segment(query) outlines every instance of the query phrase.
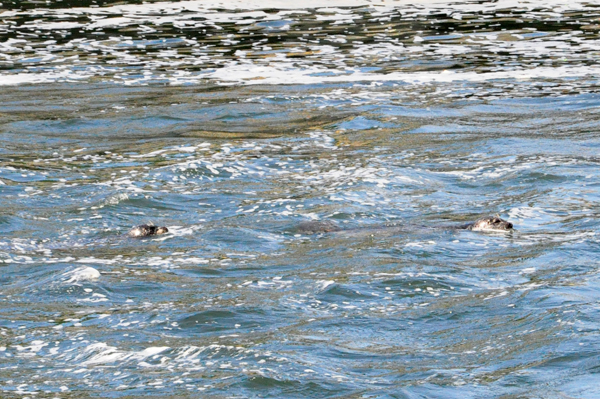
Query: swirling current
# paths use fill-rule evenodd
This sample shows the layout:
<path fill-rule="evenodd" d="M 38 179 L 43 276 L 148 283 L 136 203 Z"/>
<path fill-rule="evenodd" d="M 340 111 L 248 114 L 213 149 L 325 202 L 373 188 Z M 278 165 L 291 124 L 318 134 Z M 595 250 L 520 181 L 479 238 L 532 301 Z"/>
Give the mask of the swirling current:
<path fill-rule="evenodd" d="M 0 397 L 5 398 L 200 398 L 600 398 L 600 286 L 599 257 L 600 99 L 598 95 L 600 10 L 592 1 L 380 1 L 370 0 L 232 1 L 0 0 Z M 495 213 L 516 225 L 512 234 L 447 229 Z M 335 221 L 344 231 L 305 235 L 294 227 L 307 220 Z M 169 234 L 141 239 L 125 237 L 129 228 L 146 222 L 169 227 Z"/>

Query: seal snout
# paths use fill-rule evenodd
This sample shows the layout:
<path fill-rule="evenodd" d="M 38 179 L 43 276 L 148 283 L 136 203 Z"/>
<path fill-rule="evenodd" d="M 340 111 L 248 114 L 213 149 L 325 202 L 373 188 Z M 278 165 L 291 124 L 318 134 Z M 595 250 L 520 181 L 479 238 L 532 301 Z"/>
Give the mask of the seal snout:
<path fill-rule="evenodd" d="M 168 232 L 169 232 L 168 228 L 163 226 L 164 227 L 158 227 L 155 234 L 157 235 L 164 234 Z M 512 223 L 511 226 L 512 228 Z"/>
<path fill-rule="evenodd" d="M 495 216 L 485 217 L 481 218 L 474 223 L 470 228 L 471 230 L 476 231 L 509 231 L 513 229 L 513 224 L 510 222 L 503 219 L 497 215 Z"/>

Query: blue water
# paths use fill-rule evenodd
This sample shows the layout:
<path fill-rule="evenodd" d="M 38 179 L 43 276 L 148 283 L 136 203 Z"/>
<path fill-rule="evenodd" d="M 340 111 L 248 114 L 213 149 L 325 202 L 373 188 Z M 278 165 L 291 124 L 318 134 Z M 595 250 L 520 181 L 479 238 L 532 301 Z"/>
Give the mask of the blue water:
<path fill-rule="evenodd" d="M 484 9 L 469 15 L 465 5 L 416 7 L 341 6 L 337 9 L 225 10 L 192 2 L 137 4 L 131 1 L 125 11 L 108 2 L 90 8 L 45 8 L 25 2 L 5 28 L 4 39 L 25 51 L 4 50 L 13 65 L 4 64 L 0 108 L 0 395 L 7 398 L 151 397 L 396 398 L 600 398 L 598 222 L 600 143 L 596 66 L 587 62 L 597 41 L 595 28 L 585 25 L 598 16 L 587 4 L 515 7 L 508 18 L 502 3 L 471 4 Z M 443 228 L 497 213 L 516 225 L 513 233 L 486 233 Z M 53 60 L 33 59 L 46 39 L 43 26 L 57 21 L 82 24 L 57 41 Z M 311 235 L 300 234 L 293 227 L 306 220 L 335 220 L 345 231 Z M 169 234 L 141 239 L 126 238 L 127 229 L 144 222 L 169 227 Z M 108 54 L 146 39 L 147 47 L 118 64 Z M 197 43 L 182 52 L 182 64 L 166 62 L 177 41 L 194 36 Z M 227 41 L 250 40 L 249 46 L 261 50 L 242 60 Z M 142 20 L 113 20 L 114 37 L 97 27 L 98 14 L 109 19 L 137 15 Z M 184 19 L 222 30 L 221 43 Z M 322 25 L 328 44 L 303 41 Z M 376 47 L 370 40 L 403 45 L 403 60 L 388 46 Z M 526 55 L 533 49 L 550 52 L 538 64 Z M 366 24 L 367 31 L 354 32 L 348 17 Z M 174 23 L 161 25 L 155 5 Z M 26 36 L 27 20 L 41 32 Z M 485 33 L 466 25 L 471 18 Z"/>

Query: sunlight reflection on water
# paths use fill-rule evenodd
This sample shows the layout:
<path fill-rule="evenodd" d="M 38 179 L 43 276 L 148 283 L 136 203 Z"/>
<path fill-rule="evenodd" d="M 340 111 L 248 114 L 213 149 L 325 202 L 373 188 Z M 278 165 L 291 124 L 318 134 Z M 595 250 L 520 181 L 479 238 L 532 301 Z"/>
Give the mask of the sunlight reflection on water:
<path fill-rule="evenodd" d="M 554 2 L 538 7 L 520 4 L 510 9 L 503 2 L 447 6 L 365 5 L 331 7 L 219 10 L 200 2 L 105 4 L 101 7 L 69 8 L 69 1 L 43 8 L 28 2 L 1 12 L 3 42 L 0 147 L 0 388 L 6 397 L 90 395 L 133 396 L 339 397 L 343 396 L 404 397 L 599 396 L 592 379 L 598 366 L 597 223 L 598 184 L 596 68 L 590 60 L 597 42 L 592 5 Z M 449 228 L 495 212 L 516 224 L 514 233 L 489 234 Z M 144 223 L 168 226 L 169 234 L 137 240 L 124 236 L 131 226 Z M 308 236 L 294 227 L 306 220 L 334 221 L 343 231 Z"/>

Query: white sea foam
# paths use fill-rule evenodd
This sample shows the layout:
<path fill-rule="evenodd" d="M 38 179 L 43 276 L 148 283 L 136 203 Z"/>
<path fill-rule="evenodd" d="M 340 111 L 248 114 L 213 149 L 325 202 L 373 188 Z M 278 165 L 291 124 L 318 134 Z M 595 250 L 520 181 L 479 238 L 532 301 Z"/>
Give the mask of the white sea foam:
<path fill-rule="evenodd" d="M 331 285 L 335 284 L 335 281 L 331 280 L 321 280 L 316 282 L 318 283 L 316 284 L 320 285 L 320 290 L 324 290 Z"/>
<path fill-rule="evenodd" d="M 169 230 L 169 233 L 174 236 L 182 236 L 193 235 L 197 233 L 198 231 L 202 230 L 203 226 L 201 225 L 190 225 L 186 226 L 167 226 Z"/>
<path fill-rule="evenodd" d="M 200 264 L 207 264 L 211 262 L 207 259 L 195 257 L 185 257 L 183 258 L 174 258 L 173 261 L 177 263 L 187 264 L 191 264 L 195 265 Z"/>
<path fill-rule="evenodd" d="M 85 281 L 90 281 L 97 280 L 101 276 L 98 270 L 88 266 L 83 266 L 63 273 L 61 276 L 63 281 L 66 283 L 76 284 Z"/>
<path fill-rule="evenodd" d="M 314 67 L 306 67 L 298 68 L 292 63 L 282 63 L 270 66 L 252 65 L 237 65 L 233 63 L 212 72 L 208 71 L 197 74 L 188 74 L 184 77 L 170 77 L 171 84 L 177 85 L 197 83 L 208 79 L 212 79 L 224 83 L 235 83 L 249 85 L 315 84 L 326 83 L 381 82 L 397 82 L 414 85 L 466 82 L 478 83 L 495 81 L 504 79 L 509 80 L 559 79 L 585 77 L 596 77 L 600 72 L 600 66 L 590 66 L 537 67 L 528 69 L 502 72 L 469 72 L 453 71 L 431 72 L 396 72 L 385 74 L 369 73 L 356 70 L 348 74 L 348 69 L 336 73 L 330 70 Z M 0 85 L 15 85 L 29 83 L 45 83 L 57 81 L 81 81 L 94 76 L 94 72 L 83 68 L 73 71 L 30 73 L 24 74 L 0 75 Z M 124 83 L 133 84 L 151 83 L 154 77 L 150 75 L 144 78 L 130 78 Z M 122 187 L 133 191 L 142 192 L 144 191 L 130 185 Z M 325 72 L 329 72 L 330 76 L 320 76 Z"/>
<path fill-rule="evenodd" d="M 80 363 L 82 365 L 95 365 L 119 362 L 123 362 L 129 360 L 141 361 L 155 355 L 170 349 L 169 347 L 150 347 L 140 351 L 132 351 L 120 350 L 115 347 L 109 346 L 104 343 L 95 343 L 87 346 L 79 357 L 83 358 L 88 357 L 88 359 Z"/>
<path fill-rule="evenodd" d="M 499 9 L 520 8 L 531 8 L 536 6 L 529 1 L 523 0 L 500 0 L 493 3 L 453 3 L 449 5 L 447 1 L 441 0 L 422 0 L 418 2 L 419 7 L 414 7 L 415 0 L 329 0 L 325 8 L 322 1 L 314 0 L 302 0 L 291 3 L 285 0 L 235 0 L 224 2 L 217 0 L 189 0 L 175 3 L 169 2 L 159 2 L 140 4 L 127 4 L 96 8 L 77 7 L 66 9 L 37 10 L 36 14 L 41 15 L 47 13 L 64 15 L 85 13 L 92 15 L 120 14 L 129 15 L 163 14 L 170 15 L 176 15 L 182 11 L 195 12 L 218 9 L 237 10 L 252 10 L 273 9 L 288 10 L 317 9 L 344 14 L 346 10 L 342 10 L 338 7 L 348 7 L 371 6 L 375 7 L 380 11 L 401 6 L 406 10 L 424 13 L 428 12 L 428 6 L 445 5 L 454 11 L 453 17 L 457 19 L 461 12 L 472 14 L 481 11 L 487 12 Z M 563 10 L 583 8 L 588 2 L 582 1 L 558 0 L 546 0 L 543 5 L 547 8 L 553 8 L 556 13 Z M 16 9 L 0 12 L 0 18 L 9 18 L 21 14 Z"/>
<path fill-rule="evenodd" d="M 239 43 L 237 36 L 222 38 L 213 55 L 200 39 L 187 37 L 164 40 L 164 46 L 178 44 L 188 46 L 192 51 L 191 56 L 182 56 L 174 49 L 159 48 L 155 57 L 148 52 L 141 56 L 130 53 L 128 49 L 159 45 L 160 41 L 143 38 L 73 39 L 64 44 L 52 41 L 42 48 L 23 50 L 27 42 L 22 39 L 11 39 L 0 45 L 10 63 L 35 62 L 45 67 L 35 71 L 0 74 L 0 85 L 86 80 L 93 77 L 102 76 L 127 84 L 145 84 L 157 81 L 178 85 L 201 82 L 210 79 L 226 84 L 262 85 L 335 83 L 340 82 L 398 82 L 415 85 L 460 82 L 478 83 L 506 79 L 525 81 L 539 79 L 562 79 L 597 75 L 599 67 L 586 64 L 581 57 L 569 65 L 549 66 L 528 62 L 525 68 L 514 68 L 503 65 L 491 70 L 471 70 L 415 71 L 408 69 L 384 73 L 376 68 L 372 71 L 356 66 L 355 60 L 373 63 L 394 62 L 413 57 L 417 63 L 425 55 L 432 55 L 445 62 L 451 57 L 476 51 L 496 53 L 505 52 L 524 56 L 528 59 L 550 57 L 563 60 L 573 55 L 572 40 L 578 41 L 577 52 L 591 52 L 600 50 L 600 41 L 589 37 L 579 40 L 577 31 L 556 33 L 551 39 L 542 33 L 535 39 L 526 38 L 521 30 L 503 34 L 472 32 L 447 34 L 445 39 L 461 39 L 461 43 L 439 43 L 441 37 L 417 35 L 410 46 L 400 43 L 384 31 L 377 34 L 378 42 L 366 44 L 356 39 L 349 48 L 342 50 L 334 45 L 349 40 L 343 34 L 286 47 L 284 52 L 275 51 L 260 40 L 253 44 L 252 49 L 236 52 L 232 58 L 221 57 L 217 48 Z M 212 0 L 117 5 L 96 8 L 38 9 L 33 20 L 27 23 L 33 29 L 67 32 L 75 27 L 97 32 L 109 27 L 152 33 L 165 24 L 178 28 L 206 28 L 223 29 L 222 24 L 234 22 L 241 26 L 263 24 L 274 21 L 289 22 L 290 13 L 314 12 L 317 20 L 350 26 L 356 18 L 362 18 L 356 7 L 361 5 L 370 7 L 373 19 L 400 10 L 410 18 L 442 12 L 460 21 L 463 14 L 490 13 L 512 7 L 533 12 L 533 5 L 527 1 L 503 0 L 493 3 L 448 4 L 437 0 L 419 2 L 419 6 L 410 6 L 408 1 L 335 0 L 324 7 L 316 7 L 316 0 L 308 0 L 291 3 L 280 0 L 271 0 L 266 3 L 253 0 L 240 0 L 223 3 Z M 128 74 L 113 62 L 85 64 L 85 55 L 74 64 L 68 55 L 77 50 L 84 55 L 91 51 L 100 50 L 124 63 L 143 67 L 143 73 Z M 543 7 L 554 10 L 536 10 L 532 18 L 587 8 L 587 2 L 546 1 Z M 296 53 L 312 53 L 323 62 L 290 59 L 287 55 Z M 78 22 L 56 22 L 57 15 L 63 18 L 87 17 L 92 21 L 84 27 Z M 3 11 L 0 17 L 15 18 L 25 14 L 18 11 Z M 256 59 L 248 54 L 269 52 L 270 57 Z M 262 11 L 271 7 L 280 11 L 275 13 Z M 291 27 L 287 24 L 276 28 L 284 31 Z M 194 73 L 200 64 L 207 67 Z"/>
<path fill-rule="evenodd" d="M 118 205 L 120 202 L 128 200 L 130 198 L 129 194 L 125 193 L 120 193 L 112 196 L 105 200 L 104 204 L 107 205 Z"/>
<path fill-rule="evenodd" d="M 396 72 L 385 74 L 376 74 L 354 71 L 349 75 L 346 69 L 333 76 L 316 76 L 326 71 L 317 67 L 297 69 L 291 63 L 287 64 L 283 63 L 276 66 L 259 66 L 229 65 L 213 72 L 207 73 L 202 77 L 228 82 L 244 83 L 249 85 L 258 84 L 309 84 L 351 82 L 399 82 L 413 84 L 449 83 L 454 82 L 481 82 L 505 79 L 527 80 L 541 78 L 571 78 L 597 75 L 600 71 L 600 67 L 577 66 L 551 67 L 539 67 L 525 70 L 515 71 L 481 73 L 477 72 L 444 71 L 440 72 Z"/>
<path fill-rule="evenodd" d="M 108 265 L 117 263 L 120 259 L 104 259 L 92 257 L 83 257 L 85 258 L 80 258 L 75 261 L 78 263 L 87 263 L 104 264 Z"/>

